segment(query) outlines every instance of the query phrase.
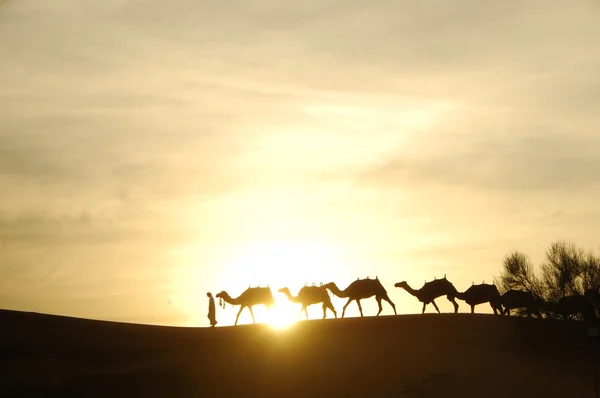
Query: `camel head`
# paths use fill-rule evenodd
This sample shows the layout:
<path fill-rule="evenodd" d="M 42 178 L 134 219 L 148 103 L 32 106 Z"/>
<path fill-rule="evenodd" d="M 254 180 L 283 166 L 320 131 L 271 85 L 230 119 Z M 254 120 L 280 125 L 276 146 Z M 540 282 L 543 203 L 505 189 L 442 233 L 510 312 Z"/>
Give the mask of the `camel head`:
<path fill-rule="evenodd" d="M 406 289 L 408 286 L 408 285 L 406 281 L 402 281 L 402 282 L 395 283 L 394 287 L 395 286 L 397 288 L 402 288 Z"/>
<path fill-rule="evenodd" d="M 225 302 L 226 300 L 230 300 L 231 298 L 227 292 L 225 291 L 221 291 L 214 296 L 219 299 L 219 305 L 223 307 L 221 308 L 225 308 Z"/>
<path fill-rule="evenodd" d="M 279 293 L 288 294 L 290 293 L 289 288 L 285 287 L 284 287 L 280 289 L 278 289 L 278 291 Z"/>
<path fill-rule="evenodd" d="M 336 286 L 334 282 L 328 282 L 330 283 L 323 284 L 322 287 L 327 288 L 325 289 L 330 289 L 335 286 Z"/>
<path fill-rule="evenodd" d="M 211 292 L 207 292 L 206 296 L 207 294 L 207 297 L 211 298 L 212 297 L 212 293 Z"/>

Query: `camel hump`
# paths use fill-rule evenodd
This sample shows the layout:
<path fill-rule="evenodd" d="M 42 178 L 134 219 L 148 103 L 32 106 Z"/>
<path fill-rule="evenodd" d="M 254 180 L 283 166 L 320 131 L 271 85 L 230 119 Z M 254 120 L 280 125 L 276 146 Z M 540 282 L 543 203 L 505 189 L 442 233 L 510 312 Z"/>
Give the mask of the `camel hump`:
<path fill-rule="evenodd" d="M 355 281 L 351 283 L 353 284 L 369 284 L 380 283 L 379 280 L 375 279 L 370 279 L 368 276 L 367 278 L 362 279 L 358 279 Z"/>
<path fill-rule="evenodd" d="M 299 296 L 310 297 L 320 297 L 323 293 L 328 291 L 324 288 L 319 286 L 307 286 L 302 288 L 298 294 Z"/>
<path fill-rule="evenodd" d="M 451 284 L 448 280 L 444 278 L 440 279 L 439 280 L 434 278 L 434 280 L 430 281 L 425 283 L 425 286 L 444 286 L 451 285 Z"/>
<path fill-rule="evenodd" d="M 497 290 L 497 288 L 494 284 L 490 284 L 482 283 L 477 285 L 473 284 L 470 289 L 473 288 L 473 289 L 482 290 Z"/>
<path fill-rule="evenodd" d="M 534 297 L 534 296 L 531 292 L 520 290 L 514 289 L 512 289 L 507 291 L 501 296 L 504 298 L 510 299 L 517 298 L 519 299 L 523 298 Z"/>
<path fill-rule="evenodd" d="M 465 292 L 465 293 L 472 294 L 491 294 L 495 295 L 498 294 L 499 296 L 499 292 L 496 286 L 492 284 L 487 284 L 484 283 L 476 285 L 474 284 L 468 288 Z"/>
<path fill-rule="evenodd" d="M 271 294 L 271 291 L 270 287 L 266 286 L 268 287 L 252 287 L 247 289 L 248 292 L 252 292 L 258 294 Z"/>
<path fill-rule="evenodd" d="M 423 291 L 434 292 L 449 292 L 453 293 L 457 291 L 453 284 L 449 281 L 444 278 L 442 279 L 435 279 L 431 281 L 425 283 L 422 289 Z"/>
<path fill-rule="evenodd" d="M 381 282 L 378 278 L 374 278 L 376 279 L 370 279 L 369 281 L 371 285 L 376 287 L 376 289 L 381 289 L 382 292 L 387 293 L 387 291 Z"/>

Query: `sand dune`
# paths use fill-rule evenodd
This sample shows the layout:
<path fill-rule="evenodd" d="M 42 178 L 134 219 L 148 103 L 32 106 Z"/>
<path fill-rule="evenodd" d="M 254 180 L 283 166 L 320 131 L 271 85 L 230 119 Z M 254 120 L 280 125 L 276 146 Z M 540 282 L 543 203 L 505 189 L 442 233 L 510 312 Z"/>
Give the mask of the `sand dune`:
<path fill-rule="evenodd" d="M 584 326 L 578 323 L 465 314 L 431 314 L 302 321 L 283 331 L 274 330 L 265 325 L 247 325 L 211 329 L 167 327 L 98 321 L 13 311 L 0 311 L 0 396 L 115 397 L 304 397 L 314 396 L 337 397 L 533 397 L 594 397 L 592 352 Z"/>

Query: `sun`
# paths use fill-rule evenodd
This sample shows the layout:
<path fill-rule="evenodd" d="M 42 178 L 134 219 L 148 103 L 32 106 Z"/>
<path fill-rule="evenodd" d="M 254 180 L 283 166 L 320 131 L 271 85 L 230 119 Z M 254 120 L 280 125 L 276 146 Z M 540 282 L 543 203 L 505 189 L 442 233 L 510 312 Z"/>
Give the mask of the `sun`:
<path fill-rule="evenodd" d="M 267 323 L 270 328 L 277 330 L 284 330 L 289 329 L 292 325 L 296 323 L 297 319 L 294 315 L 294 311 L 289 311 L 289 309 L 284 308 L 276 304 L 271 310 L 268 316 Z"/>

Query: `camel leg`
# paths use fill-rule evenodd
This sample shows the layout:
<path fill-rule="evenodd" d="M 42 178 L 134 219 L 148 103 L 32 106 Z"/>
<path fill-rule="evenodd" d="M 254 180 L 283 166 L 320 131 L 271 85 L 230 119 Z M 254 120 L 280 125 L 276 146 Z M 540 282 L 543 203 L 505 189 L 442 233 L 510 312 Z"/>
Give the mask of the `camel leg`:
<path fill-rule="evenodd" d="M 454 313 L 456 313 L 458 312 L 458 308 L 459 306 L 455 299 L 455 297 L 449 296 L 447 296 L 447 299 L 453 304 L 454 308 Z"/>
<path fill-rule="evenodd" d="M 248 308 L 251 314 L 251 316 L 254 324 L 255 322 L 256 324 L 255 319 L 252 308 L 250 305 Z"/>
<path fill-rule="evenodd" d="M 495 305 L 491 302 L 490 301 L 490 305 L 495 315 L 497 315 L 497 310 Z"/>
<path fill-rule="evenodd" d="M 322 319 L 325 319 L 326 318 L 327 304 L 328 303 L 324 302 L 322 303 L 323 317 Z"/>
<path fill-rule="evenodd" d="M 351 299 L 348 299 L 347 303 L 344 305 L 342 314 L 342 318 L 344 318 L 345 312 L 345 311 L 348 306 L 354 299 L 350 298 Z"/>
<path fill-rule="evenodd" d="M 337 317 L 337 313 L 331 302 L 332 301 L 327 301 L 323 303 L 324 309 L 324 317 L 325 319 L 326 309 L 328 308 L 332 311 L 336 319 Z"/>
<path fill-rule="evenodd" d="M 494 303 L 493 305 L 492 303 L 494 314 L 499 315 L 501 313 L 501 309 L 497 303 Z"/>
<path fill-rule="evenodd" d="M 306 316 L 306 320 L 308 320 L 308 315 L 307 308 L 306 306 L 302 307 L 304 308 L 304 311 Z"/>
<path fill-rule="evenodd" d="M 395 315 L 397 315 L 396 308 L 395 304 L 393 303 L 387 294 L 384 297 L 383 295 L 383 299 L 389 303 L 392 307 L 394 311 Z"/>
<path fill-rule="evenodd" d="M 329 303 L 329 307 L 332 312 L 334 313 L 334 316 L 337 320 L 337 313 L 332 303 Z"/>
<path fill-rule="evenodd" d="M 471 314 L 474 314 L 474 309 L 475 305 L 471 305 Z"/>
<path fill-rule="evenodd" d="M 234 326 L 236 326 L 238 322 L 239 317 L 242 311 L 245 307 L 246 306 L 241 306 L 239 311 L 236 317 L 236 322 L 235 320 Z"/>
<path fill-rule="evenodd" d="M 360 300 L 357 299 L 356 301 L 361 315 L 361 317 L 363 317 L 363 313 L 362 308 L 360 301 Z"/>
<path fill-rule="evenodd" d="M 425 313 L 426 305 L 428 304 L 424 303 L 423 302 L 422 313 L 423 314 Z"/>
<path fill-rule="evenodd" d="M 441 313 L 437 305 L 433 299 L 431 302 L 436 310 L 437 310 L 438 313 Z"/>
<path fill-rule="evenodd" d="M 299 318 L 302 312 L 303 312 L 303 308 L 301 308 L 297 316 Z"/>
<path fill-rule="evenodd" d="M 379 316 L 382 311 L 382 299 L 381 297 L 377 297 L 378 308 L 378 312 L 377 312 L 376 316 Z"/>

